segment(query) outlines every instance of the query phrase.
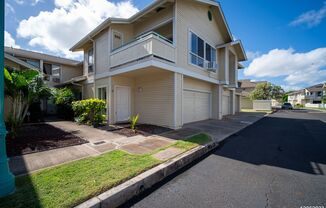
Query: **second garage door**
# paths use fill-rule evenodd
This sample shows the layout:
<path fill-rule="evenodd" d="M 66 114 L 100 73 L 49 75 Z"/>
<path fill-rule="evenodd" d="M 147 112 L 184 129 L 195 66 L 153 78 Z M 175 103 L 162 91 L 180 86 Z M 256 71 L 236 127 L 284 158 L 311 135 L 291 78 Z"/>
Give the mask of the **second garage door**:
<path fill-rule="evenodd" d="M 211 93 L 207 92 L 202 92 L 191 90 L 184 90 L 183 93 L 183 123 L 187 123 L 192 122 L 209 119 L 210 117 L 210 112 L 211 104 L 210 106 L 211 100 Z"/>

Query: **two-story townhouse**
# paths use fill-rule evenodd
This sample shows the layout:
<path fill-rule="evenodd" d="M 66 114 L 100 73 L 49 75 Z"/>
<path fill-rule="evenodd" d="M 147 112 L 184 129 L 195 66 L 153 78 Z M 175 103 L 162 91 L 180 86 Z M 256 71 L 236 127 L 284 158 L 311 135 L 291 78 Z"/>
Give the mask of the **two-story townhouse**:
<path fill-rule="evenodd" d="M 132 115 L 139 114 L 139 122 L 164 126 L 176 129 L 181 127 L 186 123 L 212 118 L 221 119 L 223 115 L 234 114 L 238 109 L 236 103 L 239 99 L 234 92 L 237 86 L 237 69 L 241 67 L 240 61 L 247 60 L 241 41 L 233 39 L 219 3 L 209 0 L 158 0 L 128 19 L 109 18 L 97 27 L 72 47 L 71 51 L 84 51 L 84 74 L 88 79 L 79 83 L 83 84 L 83 97 L 97 97 L 107 100 L 107 111 L 109 123 L 126 122 Z"/>
<path fill-rule="evenodd" d="M 20 70 L 31 69 L 39 71 L 43 76 L 45 82 L 49 87 L 53 87 L 60 86 L 73 80 L 83 75 L 83 62 L 73 60 L 50 55 L 26 50 L 9 47 L 4 47 L 4 64 L 6 68 L 16 70 Z M 42 109 L 49 113 L 54 112 L 53 105 L 49 101 L 43 102 Z M 10 100 L 5 99 L 5 117 L 7 117 L 10 110 Z"/>
<path fill-rule="evenodd" d="M 300 105 L 311 104 L 318 104 L 322 103 L 322 98 L 324 94 L 324 88 L 325 84 L 318 84 L 296 91 L 292 92 L 288 94 L 288 102 L 289 102 L 293 105 L 302 104 Z"/>

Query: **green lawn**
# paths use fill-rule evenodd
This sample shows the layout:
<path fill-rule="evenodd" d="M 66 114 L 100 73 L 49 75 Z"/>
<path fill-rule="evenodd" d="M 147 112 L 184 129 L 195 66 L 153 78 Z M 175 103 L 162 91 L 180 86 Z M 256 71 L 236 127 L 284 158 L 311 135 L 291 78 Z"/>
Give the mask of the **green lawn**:
<path fill-rule="evenodd" d="M 202 133 L 200 134 L 199 134 L 184 140 L 179 140 L 173 145 L 171 146 L 185 150 L 189 150 L 199 145 L 202 145 L 211 141 L 211 138 L 207 135 Z"/>
<path fill-rule="evenodd" d="M 143 172 L 163 162 L 152 157 L 151 154 L 141 155 L 132 155 L 120 150 L 115 150 L 97 157 L 92 157 L 65 164 L 33 173 L 30 175 L 16 177 L 16 191 L 13 195 L 0 199 L 0 208 L 8 208 L 47 207 L 71 207 L 79 204 Z M 199 145 L 210 141 L 210 137 L 204 134 L 199 134 L 185 140 L 180 140 L 171 146 L 180 148 L 186 151 Z"/>

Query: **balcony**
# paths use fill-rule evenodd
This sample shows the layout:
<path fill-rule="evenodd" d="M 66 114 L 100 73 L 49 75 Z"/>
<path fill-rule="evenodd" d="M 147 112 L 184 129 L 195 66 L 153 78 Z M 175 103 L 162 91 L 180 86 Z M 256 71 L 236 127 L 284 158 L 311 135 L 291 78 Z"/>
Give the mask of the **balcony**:
<path fill-rule="evenodd" d="M 110 58 L 110 67 L 112 68 L 120 66 L 126 64 L 138 61 L 150 57 L 154 57 L 166 61 L 174 63 L 175 61 L 175 48 L 172 41 L 154 32 L 150 32 L 142 35 L 118 48 L 114 49 L 111 53 Z"/>

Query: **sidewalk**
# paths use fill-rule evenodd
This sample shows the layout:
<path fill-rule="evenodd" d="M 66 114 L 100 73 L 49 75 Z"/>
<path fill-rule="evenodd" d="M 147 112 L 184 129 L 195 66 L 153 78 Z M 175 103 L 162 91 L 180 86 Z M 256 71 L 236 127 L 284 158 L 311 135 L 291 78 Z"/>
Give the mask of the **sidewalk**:
<path fill-rule="evenodd" d="M 240 113 L 233 116 L 229 116 L 222 120 L 213 120 L 213 119 L 187 124 L 181 129 L 169 132 L 159 135 L 154 135 L 146 137 L 141 135 L 131 137 L 127 137 L 114 133 L 98 129 L 84 125 L 79 125 L 73 122 L 65 121 L 49 122 L 47 123 L 74 134 L 90 142 L 86 144 L 80 145 L 30 154 L 10 158 L 9 164 L 12 172 L 16 175 L 24 174 L 45 168 L 80 159 L 97 155 L 117 149 L 123 150 L 132 154 L 145 154 L 154 150 L 171 145 L 178 140 L 186 138 L 202 132 L 209 134 L 213 140 L 218 141 L 222 140 L 263 117 L 264 113 Z M 168 159 L 174 157 L 178 153 L 178 149 L 169 149 L 164 152 L 156 155 L 164 159 Z"/>

